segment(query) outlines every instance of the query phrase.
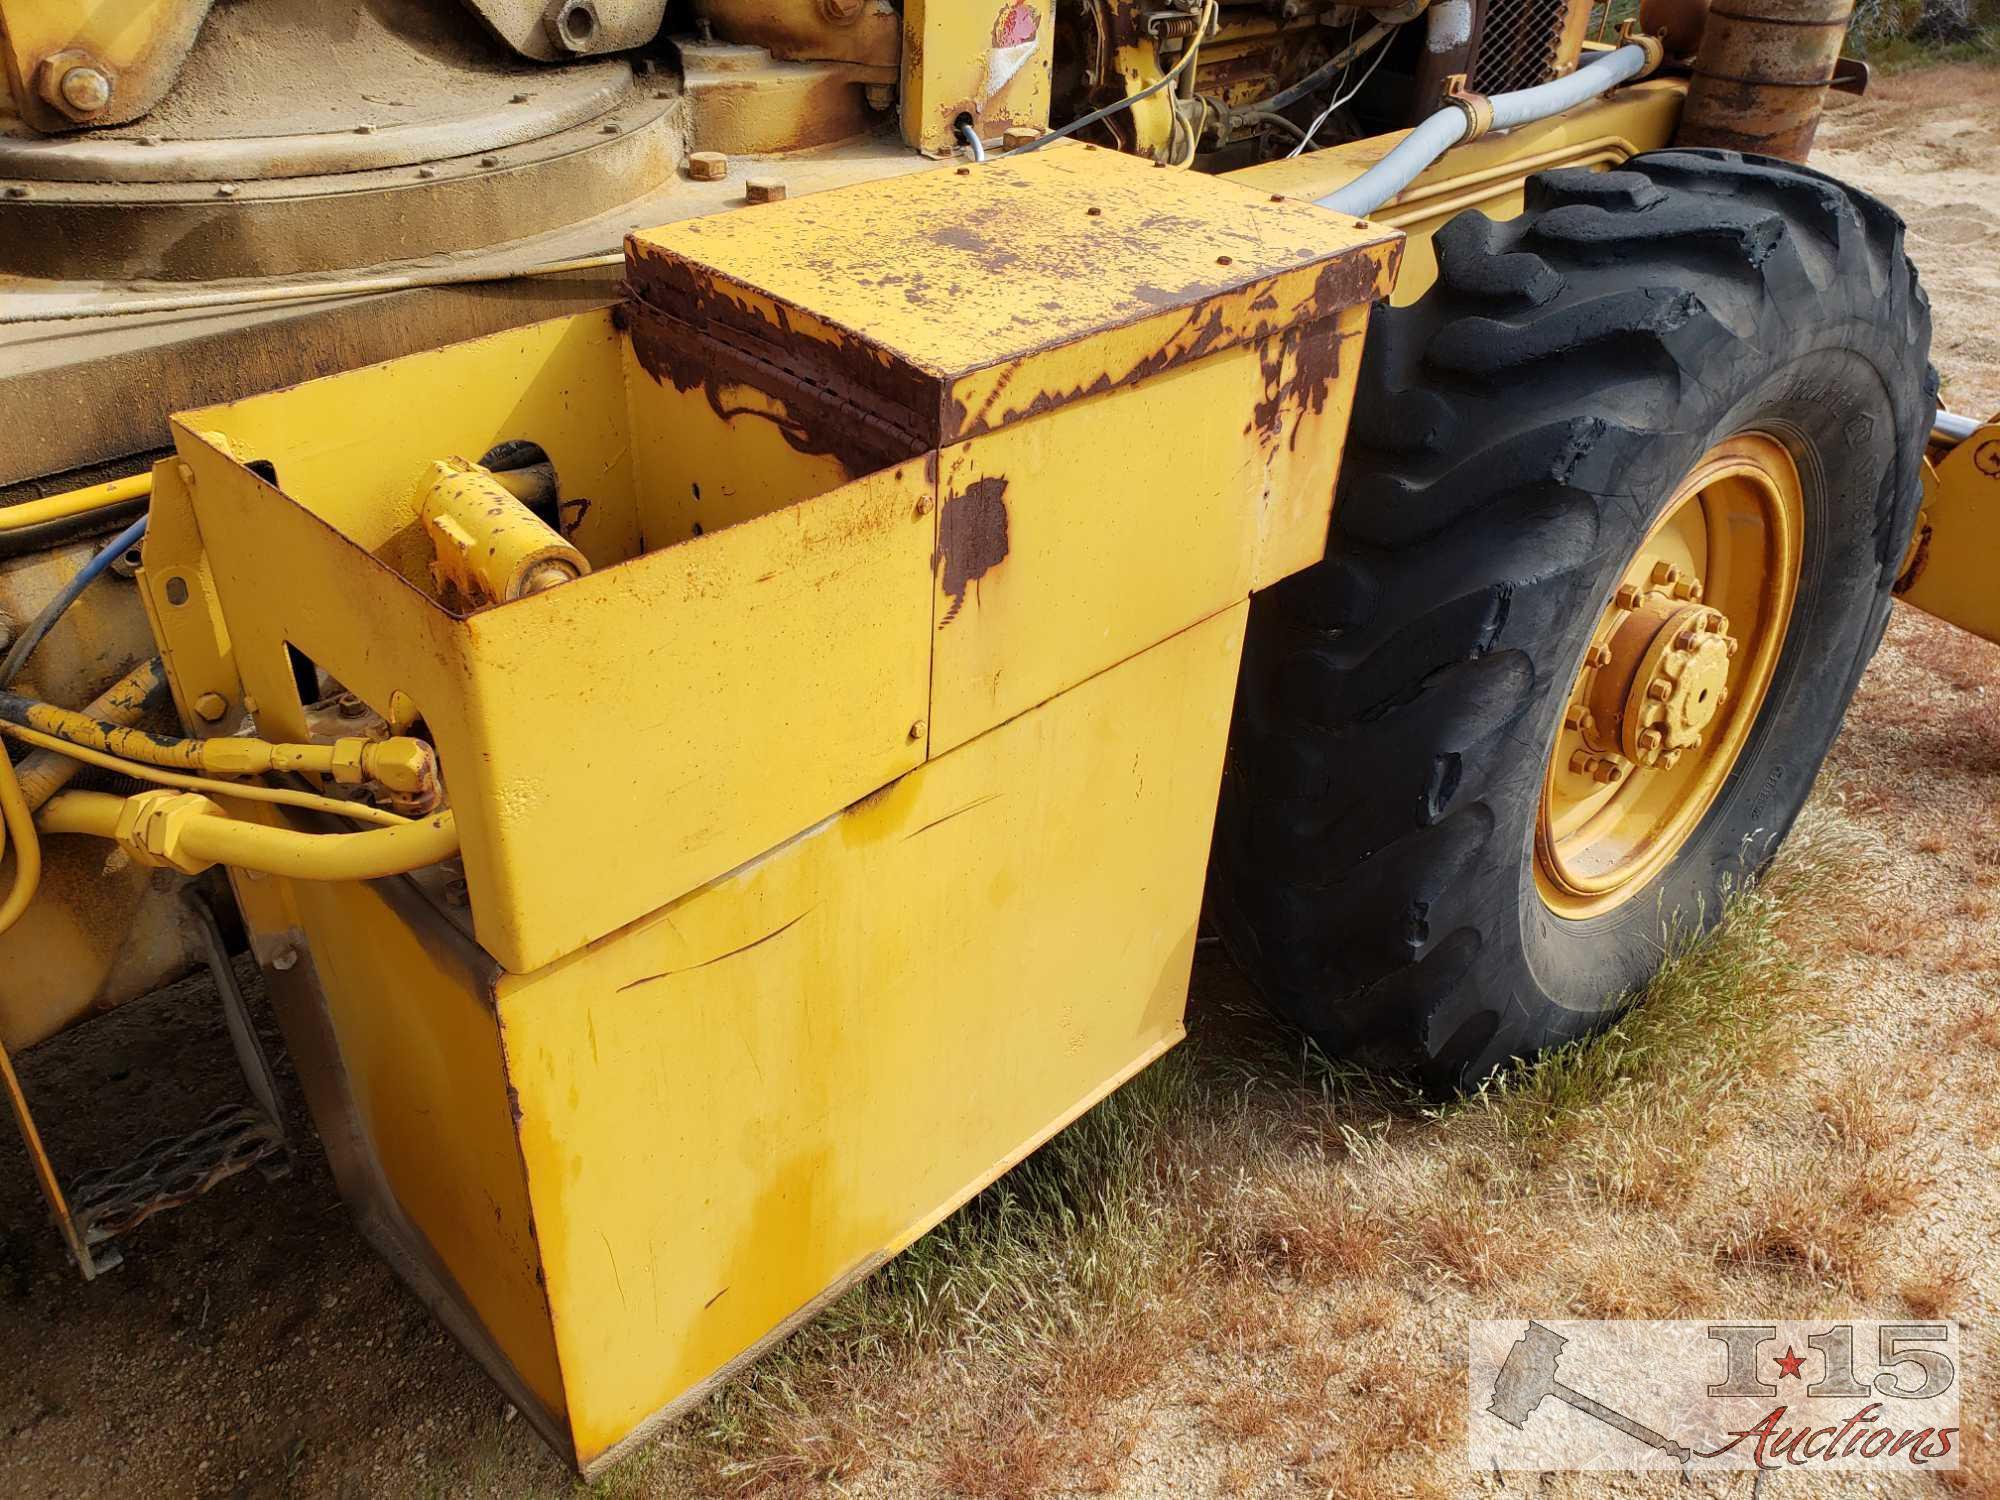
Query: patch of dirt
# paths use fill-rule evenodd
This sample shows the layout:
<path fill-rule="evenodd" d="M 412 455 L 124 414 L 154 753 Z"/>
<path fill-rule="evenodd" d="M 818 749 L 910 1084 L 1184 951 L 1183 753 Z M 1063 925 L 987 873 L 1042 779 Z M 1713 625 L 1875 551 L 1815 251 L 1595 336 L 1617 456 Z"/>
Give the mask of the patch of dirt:
<path fill-rule="evenodd" d="M 1582 1307 L 1605 1316 L 1709 1311 L 1718 1287 L 1761 1306 L 1956 1314 L 1968 1324 L 1970 1469 L 1953 1481 L 1782 1476 L 1772 1495 L 1997 1493 L 2000 1272 L 2000 651 L 1900 608 L 1821 781 L 1824 820 L 1832 834 L 1872 844 L 1870 880 L 1811 942 L 1814 990 L 1800 1005 L 1812 1043 L 1760 1065 L 1756 1098 L 1730 1103 L 1694 1182 L 1663 1159 L 1618 1186 L 1630 1208 L 1577 1230 L 1487 1205 L 1497 1147 L 1442 1156 L 1415 1131 L 1326 1178 L 1366 1200 L 1357 1220 L 1344 1197 L 1321 1203 L 1314 1238 L 1259 1245 L 1227 1292 L 1164 1305 L 1147 1339 L 1067 1355 L 1076 1431 L 1039 1431 L 1010 1405 L 984 1425 L 926 1438 L 929 1390 L 885 1394 L 875 1427 L 838 1434 L 853 1477 L 823 1484 L 801 1469 L 782 1487 L 797 1493 L 1481 1494 L 1501 1491 L 1456 1462 L 1465 1317 Z M 0 1495 L 555 1495 L 567 1477 L 477 1369 L 354 1234 L 303 1119 L 293 1118 L 301 1159 L 288 1181 L 246 1175 L 130 1236 L 124 1266 L 88 1286 L 77 1279 L 47 1226 L 17 1139 L 0 1129 Z M 1932 294 L 1948 403 L 1982 416 L 2000 406 L 2000 72 L 1950 66 L 1892 76 L 1824 123 L 1817 164 L 1883 195 L 1911 220 L 1910 249 Z M 152 1131 L 186 1127 L 241 1090 L 212 989 L 195 980 L 30 1053 L 20 1071 L 65 1167 L 116 1161 Z M 1224 1027 L 1243 997 L 1235 974 L 1210 954 L 1197 966 L 1195 1006 L 1202 1027 Z M 1813 1188 L 1799 1206 L 1834 1210 L 1803 1226 L 1760 1217 L 1752 1187 L 1775 1178 Z M 1566 1476 L 1538 1487 L 1547 1497 L 1681 1493 L 1679 1483 Z M 666 1461 L 631 1471 L 616 1492 L 675 1496 L 707 1487 Z M 1419 1249 L 1402 1262 L 1374 1252 L 1376 1213 Z M 1341 1424 L 1363 1419 L 1380 1426 L 1356 1468 Z M 1749 1495 L 1748 1482 L 1704 1479 L 1697 1493 Z M 1760 1259 L 1822 1267 L 1806 1278 Z"/>
<path fill-rule="evenodd" d="M 1818 133 L 1813 164 L 1879 196 L 1902 214 L 1909 226 L 1907 246 L 1933 302 L 1935 325 L 1933 360 L 1945 378 L 1944 401 L 1952 410 L 1981 418 L 2000 411 L 2000 233 L 2000 72 L 1991 66 L 1955 64 L 1878 76 L 1861 100 L 1836 94 Z"/>

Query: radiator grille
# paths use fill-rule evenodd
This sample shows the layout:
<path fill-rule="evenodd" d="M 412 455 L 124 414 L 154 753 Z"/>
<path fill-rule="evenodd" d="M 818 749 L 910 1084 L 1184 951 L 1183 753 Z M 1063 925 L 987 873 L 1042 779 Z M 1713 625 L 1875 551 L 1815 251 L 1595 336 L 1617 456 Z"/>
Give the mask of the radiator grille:
<path fill-rule="evenodd" d="M 1489 0 L 1471 70 L 1470 87 L 1484 95 L 1512 91 L 1546 82 L 1557 75 L 1562 38 L 1570 0 Z"/>

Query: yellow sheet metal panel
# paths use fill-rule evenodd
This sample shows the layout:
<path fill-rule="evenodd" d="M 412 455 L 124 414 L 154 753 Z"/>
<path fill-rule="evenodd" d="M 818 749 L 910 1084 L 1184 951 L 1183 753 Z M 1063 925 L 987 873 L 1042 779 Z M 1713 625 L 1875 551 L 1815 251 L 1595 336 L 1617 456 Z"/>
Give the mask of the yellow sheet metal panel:
<path fill-rule="evenodd" d="M 904 138 L 912 145 L 927 151 L 950 151 L 962 144 L 956 133 L 956 121 L 967 117 L 984 140 L 996 140 L 1012 127 L 1048 127 L 1053 43 L 1053 0 L 905 0 L 902 57 L 902 119 Z"/>
<path fill-rule="evenodd" d="M 922 462 L 896 467 L 773 513 L 621 561 L 614 548 L 638 546 L 639 512 L 629 469 L 633 430 L 657 430 L 661 386 L 639 381 L 626 408 L 626 344 L 603 313 L 500 335 L 185 417 L 177 427 L 239 671 L 264 729 L 295 739 L 306 733 L 284 646 L 292 644 L 381 711 L 399 691 L 415 702 L 437 740 L 462 838 L 478 940 L 507 967 L 525 972 L 645 914 L 891 779 L 921 759 L 927 710 L 934 477 Z M 435 457 L 477 453 L 508 436 L 536 441 L 552 456 L 564 497 L 593 501 L 575 535 L 599 571 L 545 593 L 459 618 L 425 592 L 428 548 L 413 510 L 414 480 Z M 237 460 L 273 461 L 282 491 Z M 235 458 L 200 435 L 226 435 Z"/>
<path fill-rule="evenodd" d="M 1400 235 L 1221 179 L 1159 168 L 1113 151 L 1073 146 L 977 167 L 947 168 L 636 233 L 627 245 L 639 304 L 748 350 L 785 349 L 785 366 L 798 380 L 845 395 L 858 417 L 904 433 L 913 454 L 1112 390 L 1386 295 L 1396 275 Z"/>
<path fill-rule="evenodd" d="M 1671 144 L 1687 89 L 1684 79 L 1653 79 L 1637 83 L 1551 119 L 1493 134 L 1449 152 L 1369 221 L 1408 233 L 1407 257 L 1391 298 L 1399 306 L 1415 301 L 1436 279 L 1436 262 L 1430 239 L 1439 226 L 1468 208 L 1501 220 L 1522 212 L 1524 180 L 1534 172 L 1559 167 L 1614 167 L 1640 152 Z M 1401 141 L 1406 132 L 1391 132 L 1227 174 L 1231 182 L 1308 201 L 1328 195 L 1359 176 Z"/>
<path fill-rule="evenodd" d="M 1904 601 L 1987 639 L 2000 643 L 2000 589 L 1994 582 L 2000 570 L 2000 417 L 1995 417 L 1925 468 L 1923 509 L 1912 551 L 1895 590 Z"/>
<path fill-rule="evenodd" d="M 471 768 L 469 793 L 449 770 L 454 806 L 477 813 L 488 843 L 480 875 L 506 902 L 518 969 L 569 952 L 735 866 L 913 767 L 923 758 L 929 659 L 929 576 L 935 524 L 924 465 L 887 471 L 464 621 L 482 759 Z M 482 921 L 480 942 L 500 954 Z"/>
<path fill-rule="evenodd" d="M 579 1462 L 588 1465 L 842 1280 L 898 1250 L 1179 1035 L 1203 872 L 1246 607 L 1239 604 L 915 772 L 717 883 L 541 974 L 502 980 L 499 1010 Z"/>
<path fill-rule="evenodd" d="M 256 884 L 283 887 L 311 941 L 350 1096 L 367 1146 L 401 1209 L 443 1263 L 486 1328 L 543 1405 L 556 1414 L 563 1410 L 563 1392 L 505 1071 L 490 990 L 497 973 L 468 943 L 466 962 L 451 962 L 444 944 L 422 941 L 370 885 L 265 881 Z"/>
<path fill-rule="evenodd" d="M 942 455 L 931 701 L 931 753 L 954 746 L 1321 556 L 1325 542 L 1365 306 L 1256 344 L 1239 346 L 1117 392 L 1069 404 L 952 446 Z"/>

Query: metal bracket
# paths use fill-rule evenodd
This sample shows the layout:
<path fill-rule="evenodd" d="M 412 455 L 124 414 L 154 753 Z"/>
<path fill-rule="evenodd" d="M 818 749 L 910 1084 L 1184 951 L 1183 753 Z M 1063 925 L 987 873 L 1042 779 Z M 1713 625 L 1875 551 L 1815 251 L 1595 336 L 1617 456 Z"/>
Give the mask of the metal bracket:
<path fill-rule="evenodd" d="M 1446 76 L 1441 104 L 1460 109 L 1466 116 L 1467 126 L 1459 144 L 1465 144 L 1479 139 L 1493 127 L 1493 105 L 1486 95 L 1467 89 L 1467 74 L 1457 73 Z"/>

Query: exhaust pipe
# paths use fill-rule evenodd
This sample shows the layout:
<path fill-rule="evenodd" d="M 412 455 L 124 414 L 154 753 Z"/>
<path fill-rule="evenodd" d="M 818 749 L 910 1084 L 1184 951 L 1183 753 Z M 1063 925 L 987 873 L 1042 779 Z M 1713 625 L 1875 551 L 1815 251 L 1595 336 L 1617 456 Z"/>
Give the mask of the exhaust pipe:
<path fill-rule="evenodd" d="M 1854 8 L 1853 0 L 1717 0 L 1709 8 L 1692 71 L 1693 75 L 1676 141 L 1677 145 L 1725 148 L 1803 162 L 1808 155 Z"/>

